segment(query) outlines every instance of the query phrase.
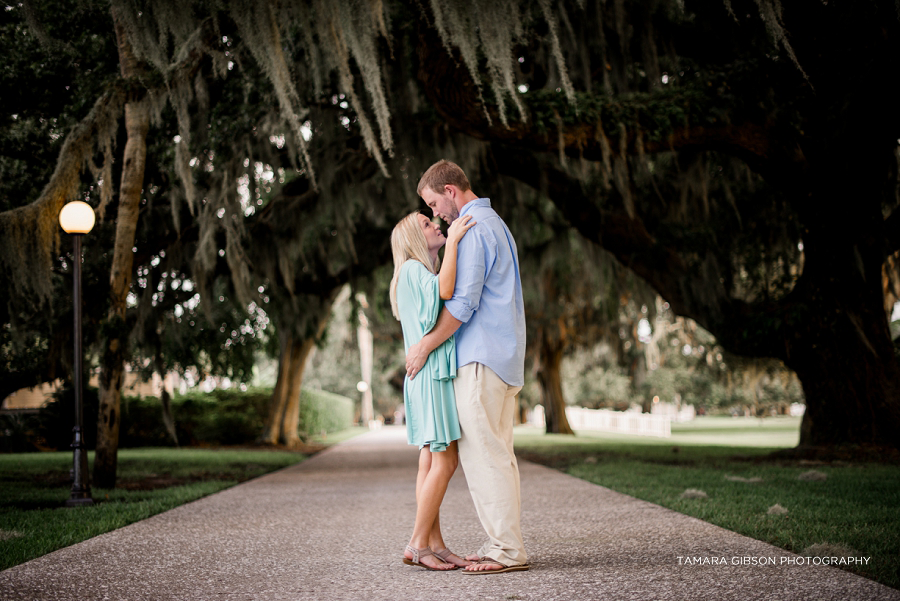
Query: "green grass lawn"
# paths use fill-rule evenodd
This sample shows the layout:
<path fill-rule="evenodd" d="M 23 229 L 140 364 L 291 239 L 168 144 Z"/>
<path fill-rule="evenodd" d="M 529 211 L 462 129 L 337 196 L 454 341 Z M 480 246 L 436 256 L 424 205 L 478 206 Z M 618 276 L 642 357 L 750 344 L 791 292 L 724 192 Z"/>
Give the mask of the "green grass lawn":
<path fill-rule="evenodd" d="M 235 484 L 302 461 L 307 456 L 301 453 L 270 450 L 233 450 L 146 448 L 120 450 L 118 454 L 118 487 L 111 490 L 92 488 L 94 507 L 64 508 L 72 487 L 69 472 L 72 466 L 72 452 L 0 454 L 0 569 L 5 569 L 61 548 L 121 527 L 229 487 Z M 94 453 L 88 453 L 92 463 Z"/>
<path fill-rule="evenodd" d="M 796 446 L 800 418 L 739 419 L 704 417 L 685 424 L 672 424 L 672 437 L 666 439 L 580 431 L 577 436 L 546 435 L 534 427 L 516 427 L 516 448 L 518 456 L 560 469 L 572 475 L 798 553 L 815 544 L 842 545 L 854 555 L 872 557 L 868 566 L 853 567 L 852 571 L 894 587 L 900 587 L 900 465 L 846 462 L 816 463 L 773 459 L 767 456 L 777 449 Z M 826 475 L 825 481 L 803 481 L 798 476 L 813 469 Z M 708 498 L 686 499 L 680 496 L 687 489 L 703 490 Z M 768 515 L 766 510 L 777 504 L 789 510 L 786 515 Z M 762 479 L 757 482 L 739 481 L 735 478 Z"/>
<path fill-rule="evenodd" d="M 336 432 L 324 435 L 316 435 L 311 437 L 309 441 L 310 445 L 322 445 L 327 446 L 339 443 L 359 435 L 370 431 L 368 427 L 358 426 L 352 426 L 352 427 Z"/>

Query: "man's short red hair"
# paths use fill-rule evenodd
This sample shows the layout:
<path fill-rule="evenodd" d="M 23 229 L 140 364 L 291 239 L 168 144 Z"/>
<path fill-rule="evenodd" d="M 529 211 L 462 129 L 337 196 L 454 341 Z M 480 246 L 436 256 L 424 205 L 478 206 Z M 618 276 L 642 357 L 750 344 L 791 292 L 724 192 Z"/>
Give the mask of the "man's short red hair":
<path fill-rule="evenodd" d="M 456 164 L 448 160 L 442 159 L 428 168 L 421 178 L 417 186 L 417 194 L 421 197 L 424 189 L 428 188 L 440 195 L 444 193 L 444 186 L 449 185 L 453 185 L 463 192 L 471 189 L 469 181 L 463 170 Z"/>

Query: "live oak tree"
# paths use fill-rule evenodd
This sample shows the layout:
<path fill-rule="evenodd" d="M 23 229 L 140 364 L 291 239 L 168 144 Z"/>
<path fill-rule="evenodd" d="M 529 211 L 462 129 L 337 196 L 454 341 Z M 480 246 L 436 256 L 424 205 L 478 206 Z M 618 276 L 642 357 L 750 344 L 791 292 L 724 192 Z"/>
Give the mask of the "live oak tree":
<path fill-rule="evenodd" d="M 107 488 L 115 486 L 120 417 L 121 392 L 124 381 L 127 334 L 124 328 L 127 299 L 130 289 L 133 264 L 133 249 L 143 186 L 145 166 L 147 156 L 146 139 L 150 123 L 150 108 L 148 100 L 127 98 L 123 106 L 126 141 L 122 156 L 122 162 L 118 209 L 116 216 L 116 234 L 110 276 L 110 304 L 106 325 L 107 336 L 103 344 L 100 378 L 100 392 L 96 449 L 93 477 L 97 486 Z M 121 76 L 125 81 L 137 77 L 138 64 L 119 7 L 113 6 L 111 10 L 118 51 Z"/>
<path fill-rule="evenodd" d="M 544 193 L 582 236 L 606 250 L 657 290 L 678 314 L 693 318 L 736 354 L 779 358 L 799 374 L 807 400 L 800 445 L 895 444 L 900 430 L 900 371 L 885 318 L 885 259 L 900 249 L 896 172 L 898 125 L 890 91 L 900 29 L 895 9 L 872 1 L 826 3 L 727 0 L 717 4 L 670 0 L 526 2 L 474 0 L 456 3 L 366 2 L 147 2 L 88 3 L 104 15 L 114 14 L 138 62 L 135 77 L 115 76 L 120 60 L 103 63 L 108 80 L 68 125 L 55 170 L 38 196 L 0 215 L 3 267 L 12 285 L 14 304 L 39 304 L 49 297 L 51 258 L 57 241 L 56 216 L 63 201 L 83 190 L 82 166 L 88 164 L 101 205 L 123 204 L 124 159 L 113 161 L 124 105 L 149 105 L 159 179 L 144 183 L 144 195 L 169 206 L 168 236 L 193 249 L 181 267 L 195 279 L 205 303 L 223 279 L 237 303 L 258 299 L 259 287 L 280 299 L 271 310 L 288 362 L 303 356 L 305 342 L 317 336 L 331 293 L 361 267 L 359 250 L 379 247 L 360 233 L 383 234 L 398 214 L 416 205 L 410 191 L 423 168 L 440 155 L 459 160 L 477 182 L 507 176 Z M 254 177 L 257 163 L 303 173 L 300 191 L 258 199 L 264 204 L 248 207 L 237 192 L 238 179 Z M 61 13 L 39 2 L 31 20 L 36 33 Z M 291 414 L 275 396 L 272 424 Z M 115 39 L 112 17 L 105 17 L 103 39 Z M 290 424 L 269 427 L 289 443 Z M 149 183 L 164 191 L 157 200 Z"/>
<path fill-rule="evenodd" d="M 315 186 L 314 167 L 308 160 L 301 116 L 308 112 L 300 104 L 279 39 L 277 15 L 273 6 L 235 2 L 225 6 L 207 5 L 208 15 L 197 19 L 192 5 L 114 3 L 106 7 L 112 21 L 101 19 L 105 2 L 81 10 L 100 9 L 100 25 L 115 31 L 120 53 L 121 75 L 99 90 L 93 109 L 72 128 L 60 150 L 56 171 L 35 201 L 3 214 L 4 244 L 4 264 L 12 285 L 9 314 L 40 308 L 49 296 L 50 257 L 58 241 L 55 217 L 64 201 L 79 194 L 81 166 L 90 165 L 101 197 L 100 212 L 113 199 L 119 204 L 117 245 L 112 267 L 111 313 L 104 328 L 107 336 L 106 351 L 101 362 L 104 404 L 100 420 L 107 433 L 98 449 L 95 476 L 98 485 L 110 485 L 115 481 L 116 429 L 119 397 L 129 326 L 123 316 L 132 272 L 131 255 L 140 203 L 146 203 L 156 187 L 139 173 L 146 160 L 148 117 L 155 114 L 154 125 L 160 128 L 163 118 L 177 117 L 177 135 L 167 157 L 164 149 L 153 157 L 170 164 L 160 183 L 170 192 L 165 200 L 171 209 L 170 237 L 162 233 L 152 244 L 194 244 L 194 253 L 185 263 L 207 300 L 221 269 L 216 258 L 225 251 L 216 244 L 223 237 L 229 254 L 226 275 L 233 276 L 235 294 L 243 298 L 253 279 L 241 254 L 241 226 L 231 221 L 239 215 L 235 179 L 254 170 L 274 134 L 286 139 L 294 169 L 301 168 Z M 222 78 L 237 60 L 254 60 L 263 67 L 263 81 L 273 100 L 259 116 L 260 120 L 244 130 L 243 142 L 255 137 L 254 143 L 214 165 L 207 122 L 201 119 L 209 109 L 210 83 Z M 291 14 L 291 19 L 319 18 L 329 22 L 333 36 L 326 36 L 321 47 L 307 39 L 318 63 L 309 78 L 321 96 L 324 76 L 341 69 L 344 83 L 352 80 L 347 63 L 353 55 L 363 64 L 360 45 L 372 41 L 368 34 L 343 41 L 336 27 L 342 24 L 350 35 L 355 27 L 384 27 L 377 11 L 366 24 L 350 18 L 349 8 L 320 2 L 309 14 Z M 64 45 L 48 35 L 44 26 L 49 19 L 61 32 L 65 28 L 53 19 L 62 14 L 49 4 L 22 6 L 34 36 L 46 42 L 49 55 Z M 128 132 L 119 193 L 113 188 L 116 124 L 123 114 Z M 372 133 L 363 106 L 357 103 L 355 121 L 362 124 L 360 137 L 383 170 L 382 150 Z M 228 34 L 238 30 L 243 37 L 241 51 L 230 53 Z M 375 98 L 375 112 L 384 125 L 383 94 Z M 191 140 L 207 152 L 201 160 L 192 157 Z M 380 143 L 390 148 L 390 130 L 383 128 Z M 213 175 L 196 177 L 191 162 Z M 168 184 L 175 173 L 181 178 L 181 190 Z M 217 221 L 227 209 L 229 219 L 224 228 Z M 104 37 L 104 31 L 93 28 L 94 36 Z M 345 90 L 355 103 L 354 88 Z M 249 83 L 259 82 L 254 70 Z M 228 134 L 217 130 L 222 143 Z M 16 264 L 15 260 L 24 253 L 26 260 Z M 94 168 L 97 153 L 103 160 Z M 307 32 L 317 27 L 308 23 Z M 252 84 L 243 88 L 252 93 Z M 378 80 L 370 88 L 378 90 Z"/>
<path fill-rule="evenodd" d="M 133 191 L 143 189 L 141 204 L 168 204 L 171 220 L 160 222 L 157 211 L 142 210 L 145 231 L 156 230 L 136 252 L 146 263 L 136 265 L 140 287 L 146 289 L 150 262 L 165 257 L 153 289 L 141 293 L 136 321 L 144 326 L 135 332 L 123 314 L 129 289 L 131 252 L 118 252 L 113 259 L 113 309 L 104 328 L 108 338 L 101 362 L 105 402 L 100 420 L 107 430 L 95 464 L 98 485 L 114 482 L 118 397 L 129 335 L 163 367 L 160 324 L 185 306 L 159 302 L 188 274 L 208 308 L 223 280 L 229 300 L 247 302 L 271 296 L 269 311 L 282 342 L 283 380 L 276 386 L 269 426 L 262 440 L 295 444 L 303 360 L 322 328 L 331 295 L 350 278 L 385 260 L 388 228 L 415 203 L 414 194 L 401 182 L 427 158 L 404 156 L 392 165 L 393 179 L 383 157 L 393 146 L 381 77 L 371 46 L 385 33 L 384 13 L 376 5 L 367 19 L 360 19 L 349 5 L 322 2 L 303 12 L 273 5 L 236 2 L 220 5 L 192 6 L 111 4 L 112 22 L 101 20 L 98 36 L 104 24 L 115 31 L 124 71 L 108 88 L 66 139 L 51 184 L 34 203 L 5 215 L 10 248 L 23 241 L 36 248 L 25 265 L 8 264 L 19 300 L 31 289 L 37 302 L 47 297 L 47 256 L 55 245 L 54 214 L 66 196 L 76 195 L 81 165 L 100 154 L 103 161 L 92 171 L 101 194 L 101 209 L 114 200 L 119 202 L 117 249 L 132 249 L 137 223 Z M 115 126 L 126 105 L 143 110 L 136 130 L 125 139 L 139 142 L 148 136 L 143 118 L 153 114 L 154 173 L 143 178 L 129 175 L 128 167 L 146 160 L 146 148 L 124 160 L 119 194 L 113 190 Z M 273 198 L 240 198 L 236 184 L 243 178 L 256 183 L 255 171 L 260 165 L 301 175 L 295 188 Z M 54 18 L 45 5 L 27 8 L 32 32 L 46 36 L 43 19 Z M 281 38 L 281 25 L 300 22 L 307 37 Z M 357 82 L 366 89 L 380 133 L 372 127 L 368 104 L 359 97 Z M 48 230 L 35 240 L 32 225 Z M 411 130 L 407 138 L 433 140 Z M 297 72 L 296 65 L 304 60 L 310 69 Z M 363 221 L 365 237 L 355 231 Z M 310 161 L 311 149 L 321 166 Z M 312 31 L 329 31 L 320 39 Z M 389 196 L 390 202 L 371 202 Z"/>
<path fill-rule="evenodd" d="M 4 245 L 0 257 L 2 288 L 8 293 L 2 307 L 4 368 L 2 378 L 6 395 L 14 389 L 64 377 L 71 371 L 71 329 L 57 324 L 71 324 L 71 280 L 59 275 L 70 271 L 73 258 L 67 247 L 58 248 L 59 225 L 54 216 L 73 188 L 82 184 L 81 165 L 95 136 L 105 139 L 108 132 L 99 124 L 108 104 L 118 98 L 117 92 L 95 95 L 104 75 L 91 71 L 115 53 L 115 44 L 85 35 L 63 43 L 38 26 L 38 36 L 22 22 L 23 7 L 7 7 L 3 16 L 4 71 L 2 152 L 3 196 L 1 226 Z M 86 337 L 95 335 L 108 288 L 97 284 L 98 272 L 89 263 L 84 268 L 85 297 L 84 328 Z M 80 31 L 93 29 L 92 14 L 74 13 L 68 25 Z M 55 161 L 61 151 L 73 161 Z M 86 243 L 84 252 L 89 258 L 95 249 Z M 87 112 L 92 118 L 78 124 Z M 30 203 L 40 196 L 41 202 Z"/>
<path fill-rule="evenodd" d="M 890 99 L 900 27 L 894 6 L 873 2 L 761 2 L 706 3 L 640 2 L 587 5 L 559 3 L 552 8 L 569 35 L 558 38 L 568 71 L 565 77 L 552 56 L 558 49 L 549 40 L 524 36 L 507 51 L 529 67 L 521 74 L 523 117 L 506 127 L 496 103 L 483 102 L 478 82 L 430 35 L 420 37 L 420 77 L 433 104 L 454 127 L 491 143 L 498 171 L 544 190 L 582 234 L 605 248 L 659 291 L 677 313 L 694 318 L 736 354 L 777 357 L 799 374 L 808 404 L 801 431 L 801 447 L 851 444 L 896 446 L 900 427 L 900 369 L 888 329 L 882 285 L 884 261 L 898 249 L 897 151 L 898 117 Z"/>

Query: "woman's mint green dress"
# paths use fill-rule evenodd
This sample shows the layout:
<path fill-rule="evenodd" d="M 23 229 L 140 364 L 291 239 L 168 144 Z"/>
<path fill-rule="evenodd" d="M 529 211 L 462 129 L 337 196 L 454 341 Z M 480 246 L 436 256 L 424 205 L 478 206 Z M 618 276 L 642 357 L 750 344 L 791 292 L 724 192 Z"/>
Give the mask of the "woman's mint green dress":
<path fill-rule="evenodd" d="M 429 355 L 423 368 L 411 381 L 407 375 L 404 384 L 404 401 L 406 414 L 408 443 L 421 448 L 428 444 L 432 452 L 444 451 L 449 443 L 460 438 L 460 430 L 452 379 L 456 377 L 457 367 L 455 338 L 451 337 Z M 440 298 L 438 277 L 430 272 L 420 261 L 407 260 L 401 268 L 397 286 L 397 302 L 406 350 L 412 345 L 418 342 L 434 327 L 443 304 Z"/>

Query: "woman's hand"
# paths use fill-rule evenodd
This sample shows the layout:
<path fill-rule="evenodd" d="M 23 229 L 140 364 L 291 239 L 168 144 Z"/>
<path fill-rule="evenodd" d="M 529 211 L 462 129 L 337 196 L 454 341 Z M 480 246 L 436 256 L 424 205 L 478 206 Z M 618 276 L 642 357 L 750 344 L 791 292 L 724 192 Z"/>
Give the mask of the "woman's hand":
<path fill-rule="evenodd" d="M 472 215 L 465 215 L 454 220 L 448 229 L 447 238 L 447 244 L 457 244 L 469 229 L 478 223 L 472 220 Z"/>

